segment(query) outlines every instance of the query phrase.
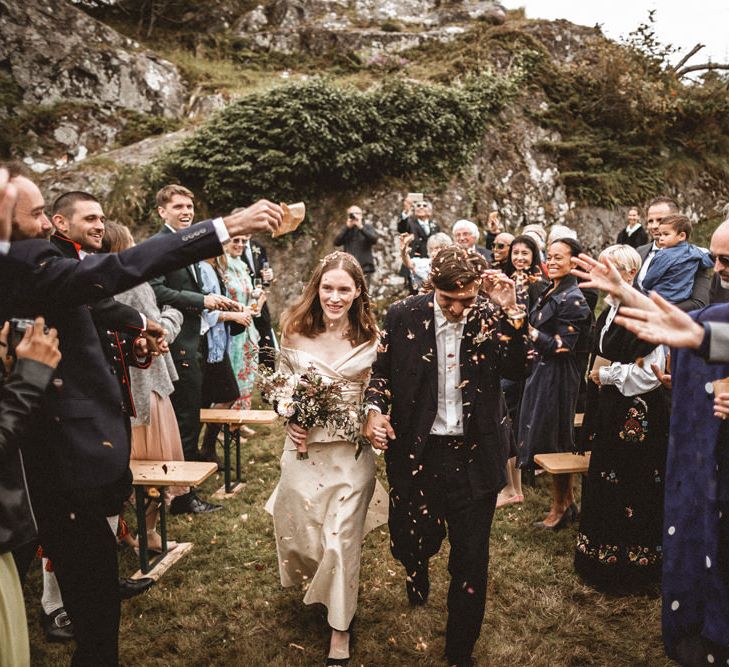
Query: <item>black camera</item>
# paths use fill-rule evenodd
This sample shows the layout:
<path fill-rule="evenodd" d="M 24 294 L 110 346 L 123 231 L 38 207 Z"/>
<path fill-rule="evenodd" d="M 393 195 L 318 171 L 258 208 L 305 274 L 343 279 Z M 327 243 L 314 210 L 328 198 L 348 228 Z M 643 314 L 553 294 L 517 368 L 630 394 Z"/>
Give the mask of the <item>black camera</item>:
<path fill-rule="evenodd" d="M 349 213 L 348 214 L 348 218 L 352 220 L 356 220 L 358 217 L 358 216 L 356 213 L 352 212 Z"/>
<path fill-rule="evenodd" d="M 9 356 L 15 357 L 15 349 L 25 335 L 26 330 L 34 326 L 34 320 L 21 318 L 10 318 L 10 329 L 8 341 L 8 352 Z M 46 332 L 49 330 L 45 327 Z"/>

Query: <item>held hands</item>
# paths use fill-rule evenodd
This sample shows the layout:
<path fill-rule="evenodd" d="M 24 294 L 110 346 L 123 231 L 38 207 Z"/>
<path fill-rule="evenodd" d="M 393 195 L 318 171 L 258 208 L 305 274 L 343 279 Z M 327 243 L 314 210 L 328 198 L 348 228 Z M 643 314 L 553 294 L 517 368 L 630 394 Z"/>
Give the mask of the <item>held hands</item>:
<path fill-rule="evenodd" d="M 33 360 L 53 368 L 57 367 L 61 359 L 58 336 L 55 328 L 50 328 L 46 334 L 45 329 L 45 321 L 43 317 L 36 317 L 33 327 L 26 328 L 22 340 L 15 346 L 15 354 L 18 359 L 25 358 Z M 7 321 L 0 332 L 0 341 L 7 346 L 7 342 L 9 330 L 9 324 Z M 7 347 L 3 347 L 3 351 L 7 351 Z"/>
<path fill-rule="evenodd" d="M 145 357 L 149 354 L 156 356 L 169 353 L 169 344 L 166 338 L 169 333 L 162 325 L 150 319 L 147 319 L 147 329 L 142 333 L 142 337 L 136 340 L 146 342 L 145 347 L 140 343 L 138 348 L 136 348 L 137 344 L 135 340 L 135 350 L 139 357 Z"/>
<path fill-rule="evenodd" d="M 364 435 L 370 442 L 374 448 L 381 450 L 388 450 L 388 440 L 396 439 L 396 435 L 391 425 L 389 416 L 384 415 L 376 410 L 370 410 L 368 414 L 364 429 Z"/>
<path fill-rule="evenodd" d="M 282 222 L 283 212 L 280 206 L 264 199 L 258 201 L 252 205 L 228 216 L 223 219 L 230 237 L 253 234 L 259 232 L 273 232 L 277 231 Z"/>

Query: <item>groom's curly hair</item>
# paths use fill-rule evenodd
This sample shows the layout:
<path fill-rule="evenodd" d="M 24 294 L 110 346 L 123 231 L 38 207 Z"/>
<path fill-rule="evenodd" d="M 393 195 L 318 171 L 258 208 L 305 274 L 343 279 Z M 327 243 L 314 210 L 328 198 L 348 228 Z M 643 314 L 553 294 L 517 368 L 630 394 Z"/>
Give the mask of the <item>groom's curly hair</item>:
<path fill-rule="evenodd" d="M 437 252 L 431 261 L 430 275 L 428 281 L 432 287 L 445 291 L 457 291 L 476 281 L 481 281 L 482 273 L 489 266 L 479 254 L 454 245 L 446 247 Z"/>

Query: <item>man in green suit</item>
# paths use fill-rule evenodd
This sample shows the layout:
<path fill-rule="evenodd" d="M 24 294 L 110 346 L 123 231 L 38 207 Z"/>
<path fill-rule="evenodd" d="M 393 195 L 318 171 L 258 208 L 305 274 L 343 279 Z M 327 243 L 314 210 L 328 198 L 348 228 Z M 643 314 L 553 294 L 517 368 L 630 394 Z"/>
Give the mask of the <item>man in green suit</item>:
<path fill-rule="evenodd" d="M 179 426 L 185 460 L 192 461 L 198 460 L 198 442 L 200 429 L 199 412 L 202 401 L 202 360 L 200 352 L 202 313 L 204 309 L 215 310 L 228 310 L 237 309 L 237 303 L 221 295 L 203 294 L 199 266 L 196 262 L 184 268 L 173 271 L 150 281 L 155 293 L 159 306 L 170 305 L 184 314 L 184 320 L 179 334 L 169 347 L 178 375 L 171 398 Z M 194 194 L 182 185 L 166 185 L 156 195 L 158 213 L 165 223 L 158 235 L 171 234 L 190 227 L 194 218 Z M 172 514 L 209 512 L 219 510 L 221 506 L 202 501 L 192 491 L 188 494 L 174 498 L 171 509 Z"/>

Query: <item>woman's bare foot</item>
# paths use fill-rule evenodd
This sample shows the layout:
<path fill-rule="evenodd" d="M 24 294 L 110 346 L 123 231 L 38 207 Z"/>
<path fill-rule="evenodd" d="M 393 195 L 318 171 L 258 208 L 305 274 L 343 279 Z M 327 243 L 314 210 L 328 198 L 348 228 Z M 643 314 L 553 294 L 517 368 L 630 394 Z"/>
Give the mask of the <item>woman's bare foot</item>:
<path fill-rule="evenodd" d="M 154 530 L 152 530 L 147 532 L 147 544 L 149 550 L 160 552 L 162 551 L 162 543 L 161 536 Z M 167 552 L 174 550 L 178 545 L 176 541 L 167 540 Z"/>
<path fill-rule="evenodd" d="M 524 500 L 524 496 L 521 494 L 514 493 L 506 495 L 506 494 L 503 495 L 500 493 L 497 498 L 496 507 L 497 509 L 504 506 L 515 504 L 521 504 Z"/>

